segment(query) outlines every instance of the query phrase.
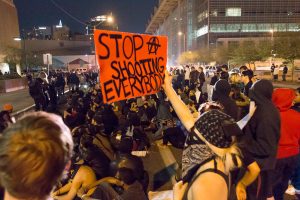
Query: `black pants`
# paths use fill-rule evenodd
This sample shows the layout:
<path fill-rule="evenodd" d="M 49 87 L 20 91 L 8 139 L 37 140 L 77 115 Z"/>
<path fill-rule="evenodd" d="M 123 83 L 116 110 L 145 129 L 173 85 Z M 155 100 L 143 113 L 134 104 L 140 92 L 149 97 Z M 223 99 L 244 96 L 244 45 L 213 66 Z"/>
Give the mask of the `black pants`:
<path fill-rule="evenodd" d="M 298 155 L 290 157 L 277 160 L 276 167 L 273 174 L 273 191 L 275 200 L 283 200 L 284 198 L 284 194 L 286 190 L 288 187 L 288 183 L 294 173 L 297 166 L 298 159 Z"/>
<path fill-rule="evenodd" d="M 41 96 L 39 97 L 35 97 L 33 98 L 35 103 L 35 110 L 38 111 L 42 109 L 44 111 L 46 110 L 47 106 L 46 98 L 45 96 Z"/>
<path fill-rule="evenodd" d="M 189 86 L 190 81 L 189 80 L 185 80 L 185 86 Z"/>
<path fill-rule="evenodd" d="M 272 187 L 272 180 L 273 182 L 272 175 L 273 171 L 269 170 L 270 171 L 261 171 L 261 172 L 256 180 L 256 181 L 249 186 L 247 188 L 247 200 L 265 200 L 268 198 L 273 196 Z"/>

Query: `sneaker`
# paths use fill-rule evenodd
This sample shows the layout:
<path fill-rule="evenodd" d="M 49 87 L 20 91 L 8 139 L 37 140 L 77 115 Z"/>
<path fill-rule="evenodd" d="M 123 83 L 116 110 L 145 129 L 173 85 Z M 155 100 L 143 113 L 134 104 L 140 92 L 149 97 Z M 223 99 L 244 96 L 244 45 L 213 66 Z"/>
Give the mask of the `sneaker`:
<path fill-rule="evenodd" d="M 288 188 L 285 193 L 290 195 L 293 196 L 294 196 L 296 192 L 294 187 L 291 185 L 289 185 Z"/>

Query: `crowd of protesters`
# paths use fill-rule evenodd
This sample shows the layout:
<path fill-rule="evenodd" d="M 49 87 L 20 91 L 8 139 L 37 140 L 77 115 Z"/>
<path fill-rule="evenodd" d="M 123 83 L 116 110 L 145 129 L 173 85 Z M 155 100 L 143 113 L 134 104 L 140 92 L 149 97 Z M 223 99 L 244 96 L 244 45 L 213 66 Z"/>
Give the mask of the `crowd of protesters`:
<path fill-rule="evenodd" d="M 165 82 L 162 88 L 157 94 L 135 98 L 104 105 L 100 87 L 95 74 L 79 74 L 72 72 L 66 74 L 61 72 L 49 74 L 41 73 L 36 77 L 28 76 L 29 91 L 36 104 L 36 111 L 54 112 L 62 117 L 63 121 L 56 115 L 37 112 L 14 122 L 9 114 L 13 108 L 8 103 L 5 107 L 8 119 L 1 130 L 2 134 L 0 141 L 0 182 L 4 188 L 6 199 L 48 199 L 50 196 L 55 199 L 125 199 L 147 199 L 149 176 L 143 165 L 142 157 L 149 153 L 151 146 L 151 140 L 158 140 L 159 148 L 166 148 L 168 144 L 183 150 L 182 163 L 173 190 L 175 199 L 203 199 L 208 200 L 237 199 L 264 200 L 269 198 L 282 199 L 290 181 L 296 190 L 296 195 L 300 195 L 300 159 L 299 155 L 300 123 L 300 87 L 295 91 L 291 89 L 274 89 L 270 81 L 257 79 L 253 72 L 244 66 L 240 67 L 240 72 L 229 75 L 227 65 L 219 66 L 208 84 L 202 67 L 188 66 L 172 71 L 172 76 L 166 71 Z M 57 109 L 57 104 L 65 98 L 66 102 L 62 110 Z M 64 93 L 67 84 L 70 91 L 69 96 Z M 74 142 L 68 140 L 70 133 Z M 207 91 L 202 87 L 207 83 Z"/>

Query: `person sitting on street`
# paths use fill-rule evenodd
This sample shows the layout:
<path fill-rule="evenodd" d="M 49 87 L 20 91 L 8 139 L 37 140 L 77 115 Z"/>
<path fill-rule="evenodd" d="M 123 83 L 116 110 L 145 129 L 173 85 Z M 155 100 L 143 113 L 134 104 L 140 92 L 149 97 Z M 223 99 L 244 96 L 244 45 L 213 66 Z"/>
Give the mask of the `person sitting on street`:
<path fill-rule="evenodd" d="M 7 129 L 4 132 L 3 136 L 0 140 L 0 180 L 1 184 L 5 189 L 5 195 L 4 200 L 47 200 L 56 183 L 62 176 L 63 172 L 67 167 L 71 157 L 73 147 L 73 143 L 70 131 L 59 116 L 42 112 L 36 112 L 25 116 Z"/>
<path fill-rule="evenodd" d="M 72 168 L 71 166 L 71 176 L 68 183 L 57 190 L 53 193 L 52 192 L 52 197 L 57 200 L 68 200 L 73 199 L 76 197 L 77 193 L 80 188 L 84 188 L 93 183 L 96 181 L 96 176 L 93 170 L 89 166 L 80 164 L 78 163 L 74 163 Z M 91 190 L 92 193 L 95 190 Z"/>
<path fill-rule="evenodd" d="M 106 177 L 95 182 L 82 190 L 78 191 L 78 196 L 81 196 L 81 199 L 87 200 L 92 199 L 111 200 L 109 199 L 126 200 L 133 200 L 131 199 L 140 200 L 148 200 L 142 186 L 136 178 L 133 171 L 130 169 L 122 167 L 124 168 L 119 168 L 115 177 Z M 115 185 L 122 188 L 124 190 L 121 195 L 117 193 L 111 185 Z M 94 192 L 91 190 L 95 190 Z"/>

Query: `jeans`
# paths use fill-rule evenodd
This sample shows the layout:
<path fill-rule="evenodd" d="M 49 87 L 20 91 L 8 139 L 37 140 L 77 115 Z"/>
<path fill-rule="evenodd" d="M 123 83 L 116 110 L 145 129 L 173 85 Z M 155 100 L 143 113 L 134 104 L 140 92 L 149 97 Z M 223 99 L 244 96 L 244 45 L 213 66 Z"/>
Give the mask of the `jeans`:
<path fill-rule="evenodd" d="M 298 160 L 296 169 L 294 174 L 293 175 L 291 181 L 292 179 L 292 184 L 296 190 L 296 193 L 299 194 L 300 194 L 300 154 L 298 154 L 298 158 L 297 158 Z"/>
<path fill-rule="evenodd" d="M 275 200 L 284 200 L 284 194 L 288 187 L 289 181 L 292 177 L 294 173 L 297 166 L 298 159 L 298 155 L 294 156 L 292 156 L 287 158 L 279 159 L 277 159 L 277 161 L 273 176 L 273 192 Z"/>

